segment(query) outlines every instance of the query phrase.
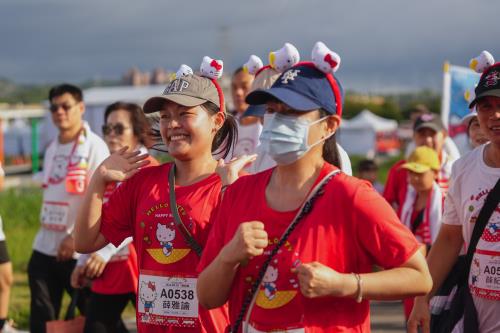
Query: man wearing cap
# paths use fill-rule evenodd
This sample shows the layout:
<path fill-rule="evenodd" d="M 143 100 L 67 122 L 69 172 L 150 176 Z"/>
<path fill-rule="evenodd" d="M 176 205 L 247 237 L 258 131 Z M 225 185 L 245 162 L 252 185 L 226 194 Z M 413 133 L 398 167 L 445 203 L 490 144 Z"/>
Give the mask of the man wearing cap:
<path fill-rule="evenodd" d="M 430 252 L 427 260 L 434 283 L 433 288 L 428 295 L 416 298 L 415 305 L 408 324 L 410 333 L 417 333 L 417 326 L 423 326 L 423 333 L 429 333 L 429 302 L 445 280 L 462 249 L 469 244 L 476 221 L 486 198 L 500 178 L 500 63 L 496 63 L 484 71 L 475 90 L 476 96 L 469 108 L 476 106 L 479 125 L 489 142 L 468 153 L 454 163 L 450 181 L 450 187 L 444 205 L 444 212 L 441 230 Z M 470 275 L 466 277 L 473 300 L 473 306 L 467 310 L 468 315 L 476 311 L 478 323 L 478 327 L 466 317 L 463 321 L 458 322 L 455 328 L 462 332 L 474 332 L 489 333 L 500 332 L 500 322 L 498 318 L 500 311 L 500 281 L 498 273 L 500 269 L 500 211 L 499 196 L 491 197 L 497 200 L 496 208 L 489 219 L 475 248 L 470 269 Z"/>
<path fill-rule="evenodd" d="M 435 150 L 439 156 L 441 167 L 439 172 L 437 181 L 444 195 L 445 195 L 448 187 L 448 181 L 451 171 L 451 167 L 455 159 L 443 149 L 445 140 L 447 135 L 439 116 L 431 113 L 421 115 L 416 120 L 413 129 L 414 133 L 413 140 L 416 147 L 422 146 L 426 146 Z M 399 213 L 405 199 L 408 187 L 408 174 L 406 170 L 400 167 L 407 161 L 403 159 L 394 165 L 389 172 L 383 196 Z"/>

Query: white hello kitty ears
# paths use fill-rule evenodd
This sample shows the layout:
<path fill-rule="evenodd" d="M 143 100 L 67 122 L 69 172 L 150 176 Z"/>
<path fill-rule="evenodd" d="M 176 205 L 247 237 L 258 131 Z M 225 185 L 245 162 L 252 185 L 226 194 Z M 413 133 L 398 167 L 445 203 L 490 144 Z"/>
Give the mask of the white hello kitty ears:
<path fill-rule="evenodd" d="M 495 62 L 494 57 L 488 51 L 484 50 L 476 57 L 470 60 L 469 65 L 470 68 L 478 73 L 483 73 L 488 67 L 492 66 Z"/>
<path fill-rule="evenodd" d="M 318 41 L 314 46 L 311 53 L 312 62 L 300 62 L 300 56 L 299 52 L 295 46 L 289 43 L 285 43 L 283 47 L 276 51 L 270 52 L 269 57 L 269 61 L 270 65 L 264 67 L 261 59 L 255 55 L 251 55 L 248 61 L 244 64 L 243 68 L 251 74 L 257 75 L 267 68 L 272 68 L 280 72 L 285 72 L 291 68 L 295 68 L 300 66 L 304 66 L 317 69 L 324 74 L 333 92 L 336 103 L 336 114 L 342 116 L 342 90 L 338 82 L 333 75 L 340 67 L 341 59 L 337 53 L 331 50 L 322 42 Z"/>
<path fill-rule="evenodd" d="M 223 68 L 223 61 L 219 60 L 213 59 L 205 55 L 202 60 L 200 67 L 200 76 L 204 77 L 210 80 L 214 85 L 217 91 L 219 98 L 220 111 L 223 112 L 225 111 L 225 101 L 223 92 L 216 79 L 222 78 Z M 191 67 L 187 66 L 189 65 L 182 64 L 177 71 L 174 78 L 180 78 L 184 76 L 193 75 L 194 73 Z"/>

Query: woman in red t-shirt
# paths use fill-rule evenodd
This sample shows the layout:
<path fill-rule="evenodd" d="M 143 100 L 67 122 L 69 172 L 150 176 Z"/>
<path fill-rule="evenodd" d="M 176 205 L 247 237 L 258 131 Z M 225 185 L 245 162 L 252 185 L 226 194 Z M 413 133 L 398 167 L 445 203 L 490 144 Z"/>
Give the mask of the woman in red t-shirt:
<path fill-rule="evenodd" d="M 213 308 L 228 302 L 232 332 L 370 332 L 368 299 L 399 299 L 412 295 L 423 294 L 430 289 L 432 283 L 422 254 L 418 251 L 419 245 L 411 233 L 399 221 L 392 209 L 378 193 L 367 183 L 339 172 L 331 148 L 335 146 L 335 132 L 339 127 L 342 105 L 340 84 L 332 74 L 341 60 L 322 43 L 317 43 L 313 52 L 314 63 L 299 63 L 283 73 L 269 90 L 258 90 L 247 95 L 248 104 L 266 104 L 267 113 L 261 138 L 263 148 L 277 163 L 277 167 L 257 174 L 240 178 L 226 191 L 199 266 L 200 273 L 197 289 L 200 303 L 207 308 Z M 310 192 L 315 201 L 301 209 Z M 374 264 L 384 267 L 385 271 L 371 272 Z M 325 185 L 316 193 L 316 186 L 323 181 Z M 217 288 L 212 287 L 217 280 Z"/>
<path fill-rule="evenodd" d="M 121 314 L 130 301 L 135 306 L 138 281 L 137 262 L 137 255 L 131 238 L 126 238 L 119 247 L 109 244 L 95 253 L 80 256 L 71 278 L 73 288 L 80 288 L 85 282 L 85 278 L 92 279 L 91 291 L 86 318 L 84 332 L 128 332 L 121 318 Z M 147 154 L 147 148 L 153 144 L 150 135 L 150 126 L 140 106 L 132 103 L 117 102 L 107 106 L 104 115 L 104 124 L 102 130 L 104 139 L 111 153 L 115 153 L 123 147 L 129 147 L 130 151 L 137 150 Z M 104 201 L 107 201 L 119 183 L 109 183 L 104 194 Z M 150 166 L 159 165 L 153 157 L 149 156 Z"/>
<path fill-rule="evenodd" d="M 126 238 L 132 236 L 137 250 L 139 271 L 137 310 L 137 323 L 139 332 L 220 332 L 228 323 L 226 307 L 209 310 L 199 307 L 196 292 L 197 275 L 196 268 L 199 261 L 200 249 L 204 248 L 211 225 L 210 221 L 213 210 L 218 205 L 223 184 L 220 177 L 215 173 L 218 163 L 212 154 L 219 153 L 225 158 L 233 145 L 236 134 L 235 121 L 225 112 L 223 94 L 215 79 L 196 75 L 183 66 L 177 78 L 169 84 L 161 96 L 151 98 L 144 104 L 144 112 L 150 113 L 159 111 L 159 129 L 164 145 L 175 162 L 138 170 L 147 164 L 144 160 L 145 156 L 120 150 L 103 162 L 92 179 L 76 227 L 76 249 L 82 252 L 92 252 L 110 242 L 117 246 Z M 200 71 L 208 76 L 211 71 L 221 75 L 222 64 L 206 57 Z M 102 196 L 107 182 L 127 180 L 116 189 L 101 210 Z M 245 157 L 242 164 L 252 158 Z"/>

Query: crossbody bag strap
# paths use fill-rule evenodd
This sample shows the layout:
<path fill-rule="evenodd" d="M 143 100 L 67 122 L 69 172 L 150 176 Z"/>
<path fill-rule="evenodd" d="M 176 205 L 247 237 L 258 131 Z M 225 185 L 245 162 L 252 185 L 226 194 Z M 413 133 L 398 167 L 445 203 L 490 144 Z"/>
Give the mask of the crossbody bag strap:
<path fill-rule="evenodd" d="M 245 299 L 235 323 L 230 330 L 231 333 L 237 333 L 246 313 L 246 323 L 247 323 L 260 286 L 263 280 L 266 271 L 272 260 L 279 250 L 288 239 L 295 228 L 312 209 L 313 205 L 317 198 L 323 194 L 324 186 L 335 176 L 341 172 L 338 169 L 331 172 L 318 183 L 309 194 L 304 203 L 299 210 L 297 214 L 285 231 L 276 245 L 266 259 L 263 265 L 259 271 L 256 279 L 252 285 L 250 292 Z"/>
<path fill-rule="evenodd" d="M 465 279 L 464 284 L 467 284 L 468 278 L 470 272 L 470 268 L 475 251 L 479 240 L 482 235 L 485 228 L 495 209 L 500 201 L 500 177 L 496 183 L 494 187 L 488 194 L 481 209 L 475 224 L 468 248 L 466 256 L 466 273 L 464 277 Z"/>
<path fill-rule="evenodd" d="M 169 173 L 169 196 L 171 212 L 172 212 L 175 224 L 178 230 L 180 231 L 189 247 L 201 258 L 202 252 L 202 247 L 193 237 L 187 228 L 184 224 L 179 214 L 175 194 L 175 164 L 172 164 Z"/>

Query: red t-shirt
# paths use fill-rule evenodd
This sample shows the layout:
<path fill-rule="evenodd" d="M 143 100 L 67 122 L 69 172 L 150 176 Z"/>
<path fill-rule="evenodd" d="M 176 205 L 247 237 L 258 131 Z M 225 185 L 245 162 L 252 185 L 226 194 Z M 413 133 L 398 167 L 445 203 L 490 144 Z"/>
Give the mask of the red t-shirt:
<path fill-rule="evenodd" d="M 390 168 L 387 179 L 386 184 L 384 188 L 383 196 L 391 205 L 396 204 L 400 210 L 405 200 L 407 191 L 408 183 L 408 171 L 401 167 L 407 160 L 400 160 Z"/>
<path fill-rule="evenodd" d="M 385 201 L 368 183 L 340 173 L 325 186 L 323 195 L 316 200 L 311 211 L 300 223 L 272 262 L 266 273 L 250 318 L 252 326 L 261 331 L 284 329 L 304 328 L 306 332 L 370 332 L 369 305 L 367 300 L 359 304 L 353 299 L 329 297 L 310 299 L 302 296 L 297 277 L 291 270 L 299 264 L 317 261 L 339 272 L 348 273 L 353 272 L 364 273 L 371 272 L 373 263 L 388 268 L 399 266 L 408 260 L 417 250 L 419 246 L 414 237 L 400 222 L 392 209 Z M 240 223 L 254 220 L 263 222 L 270 241 L 264 255 L 251 259 L 247 265 L 238 268 L 228 300 L 231 323 L 235 322 L 242 304 L 266 257 L 294 217 L 297 211 L 279 212 L 268 207 L 265 196 L 265 190 L 274 168 L 254 175 L 241 178 L 226 191 L 201 261 L 198 267 L 199 272 L 208 266 L 221 250 L 232 238 Z M 334 167 L 326 163 L 319 177 L 324 178 Z"/>
<path fill-rule="evenodd" d="M 208 311 L 200 307 L 192 308 L 192 301 L 196 296 L 195 283 L 197 276 L 196 267 L 199 261 L 197 254 L 187 245 L 181 232 L 176 228 L 170 209 L 168 175 L 172 163 L 144 169 L 117 188 L 103 208 L 101 220 L 101 233 L 117 247 L 126 237 L 133 236 L 137 251 L 140 276 L 139 281 L 137 305 L 137 320 L 139 332 L 222 332 L 228 323 L 227 311 L 225 307 Z M 176 199 L 179 213 L 184 224 L 199 244 L 205 246 L 211 226 L 209 222 L 213 211 L 220 201 L 221 182 L 219 176 L 213 174 L 202 180 L 189 186 L 176 186 Z M 196 328 L 185 327 L 194 324 L 186 312 L 192 315 L 193 311 L 198 311 L 198 319 L 194 318 Z M 163 311 L 160 317 L 156 311 Z"/>
<path fill-rule="evenodd" d="M 102 274 L 97 278 L 92 281 L 92 291 L 96 293 L 112 295 L 129 293 L 137 291 L 138 283 L 138 275 L 137 254 L 134 245 L 131 243 L 125 248 L 111 258 L 111 259 L 107 264 Z M 108 201 L 112 193 L 114 192 L 118 185 L 117 183 L 109 183 L 104 194 L 104 202 Z M 147 158 L 150 162 L 147 167 L 157 166 L 159 164 L 157 160 L 151 156 Z"/>

